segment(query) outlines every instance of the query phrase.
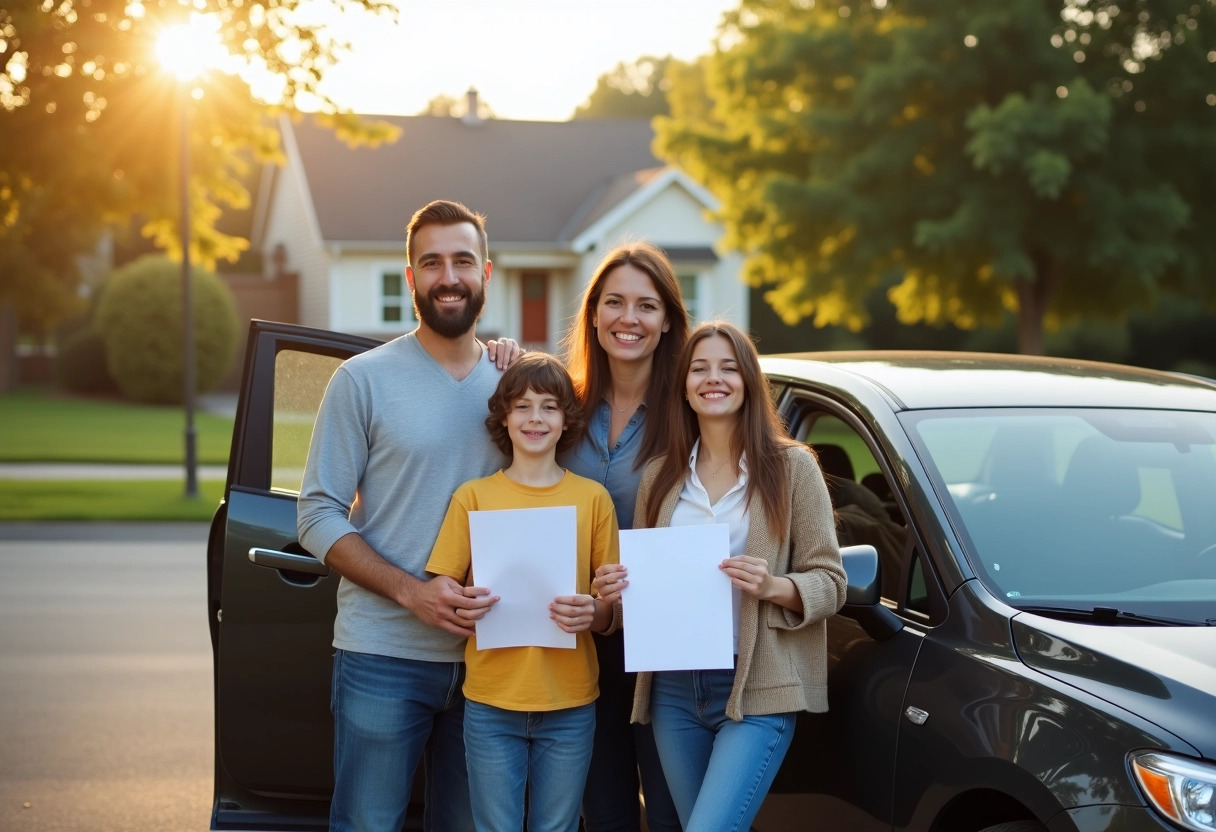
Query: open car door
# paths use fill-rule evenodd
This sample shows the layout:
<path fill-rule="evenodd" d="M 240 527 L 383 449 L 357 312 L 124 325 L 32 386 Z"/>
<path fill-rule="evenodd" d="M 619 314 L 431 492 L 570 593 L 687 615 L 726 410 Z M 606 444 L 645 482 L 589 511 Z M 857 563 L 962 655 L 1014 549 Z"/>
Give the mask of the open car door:
<path fill-rule="evenodd" d="M 208 613 L 213 655 L 215 706 L 215 789 L 211 829 L 326 829 L 332 784 L 332 719 L 329 708 L 335 594 L 339 578 L 298 544 L 296 529 L 296 505 L 312 429 L 327 382 L 343 360 L 377 345 L 377 341 L 292 325 L 253 321 L 250 329 L 223 502 L 212 520 L 208 544 Z"/>

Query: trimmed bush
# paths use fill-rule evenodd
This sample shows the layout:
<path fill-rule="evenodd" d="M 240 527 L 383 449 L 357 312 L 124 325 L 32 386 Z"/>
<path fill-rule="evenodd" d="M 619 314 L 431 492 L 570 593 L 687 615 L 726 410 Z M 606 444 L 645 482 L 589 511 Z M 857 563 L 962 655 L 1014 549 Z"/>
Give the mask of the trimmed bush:
<path fill-rule="evenodd" d="M 95 327 L 88 325 L 72 331 L 59 340 L 55 364 L 55 377 L 59 387 L 71 392 L 85 394 L 109 394 L 117 391 L 117 387 L 109 372 L 106 361 L 106 350 L 103 336 Z"/>
<path fill-rule="evenodd" d="M 108 370 L 123 394 L 133 400 L 156 403 L 181 403 L 183 396 L 183 355 L 181 266 L 160 255 L 145 255 L 111 274 L 99 300 L 94 322 L 104 337 Z M 224 379 L 236 351 L 239 326 L 233 296 L 225 284 L 212 273 L 194 268 L 191 275 L 197 393 L 209 391 Z"/>

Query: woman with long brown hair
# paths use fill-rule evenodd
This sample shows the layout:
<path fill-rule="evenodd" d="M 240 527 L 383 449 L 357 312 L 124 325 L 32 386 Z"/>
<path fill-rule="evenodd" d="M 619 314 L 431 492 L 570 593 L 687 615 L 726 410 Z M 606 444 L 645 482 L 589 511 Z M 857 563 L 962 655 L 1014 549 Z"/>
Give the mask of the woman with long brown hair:
<path fill-rule="evenodd" d="M 640 723 L 652 722 L 663 769 L 685 832 L 723 832 L 749 829 L 792 741 L 796 712 L 827 710 L 826 620 L 843 605 L 846 585 L 826 483 L 811 450 L 787 436 L 773 403 L 753 344 L 743 331 L 727 323 L 706 323 L 693 331 L 681 355 L 666 436 L 669 452 L 646 465 L 637 498 L 634 527 L 726 524 L 729 528 L 729 556 L 719 565 L 734 587 L 735 668 L 728 670 L 675 671 L 638 674 L 632 719 Z M 615 601 L 627 584 L 624 566 L 597 569 L 596 585 L 602 599 Z"/>
<path fill-rule="evenodd" d="M 580 442 L 559 460 L 569 471 L 604 484 L 613 499 L 620 528 L 631 529 L 642 465 L 666 449 L 665 428 L 674 403 L 668 394 L 676 380 L 676 366 L 689 329 L 680 286 L 667 256 L 655 246 L 640 241 L 612 249 L 599 263 L 584 293 L 580 310 L 564 344 L 567 364 L 586 415 L 586 428 Z M 639 775 L 650 832 L 680 832 L 678 818 L 665 783 L 649 726 L 629 725 L 634 692 L 634 674 L 625 674 L 622 635 L 595 636 L 600 671 L 593 755 L 582 805 L 586 832 L 637 832 L 640 828 Z"/>

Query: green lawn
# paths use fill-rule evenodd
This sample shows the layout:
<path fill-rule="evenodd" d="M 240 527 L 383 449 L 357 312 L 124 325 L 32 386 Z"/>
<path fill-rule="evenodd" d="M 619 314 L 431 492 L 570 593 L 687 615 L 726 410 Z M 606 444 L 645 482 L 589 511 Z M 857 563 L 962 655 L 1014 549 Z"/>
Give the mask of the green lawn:
<path fill-rule="evenodd" d="M 64 462 L 181 464 L 184 459 L 184 409 L 180 406 L 161 406 L 134 404 L 118 400 L 70 396 L 44 389 L 24 389 L 0 395 L 0 462 Z M 195 410 L 198 460 L 200 464 L 226 464 L 233 426 L 232 418 Z"/>
<path fill-rule="evenodd" d="M 188 500 L 184 496 L 184 481 L 129 480 L 116 482 L 100 481 L 34 481 L 0 480 L 0 521 L 209 521 L 223 495 L 224 482 L 218 481 L 199 482 L 200 498 Z"/>

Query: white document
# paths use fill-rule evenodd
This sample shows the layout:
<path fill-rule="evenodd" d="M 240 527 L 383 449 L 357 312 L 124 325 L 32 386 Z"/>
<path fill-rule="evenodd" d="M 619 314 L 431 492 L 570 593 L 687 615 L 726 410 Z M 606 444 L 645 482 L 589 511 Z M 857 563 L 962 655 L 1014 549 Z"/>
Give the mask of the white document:
<path fill-rule="evenodd" d="M 732 584 L 718 565 L 730 555 L 728 525 L 713 525 L 625 530 L 620 531 L 620 559 L 627 569 L 629 586 L 621 593 L 626 671 L 726 669 L 733 668 Z"/>
<path fill-rule="evenodd" d="M 565 632 L 550 618 L 549 606 L 555 597 L 576 594 L 577 548 L 577 515 L 575 506 L 469 512 L 473 585 L 488 588 L 501 598 L 476 625 L 477 650 L 522 646 L 535 646 L 574 649 L 577 635 Z"/>

